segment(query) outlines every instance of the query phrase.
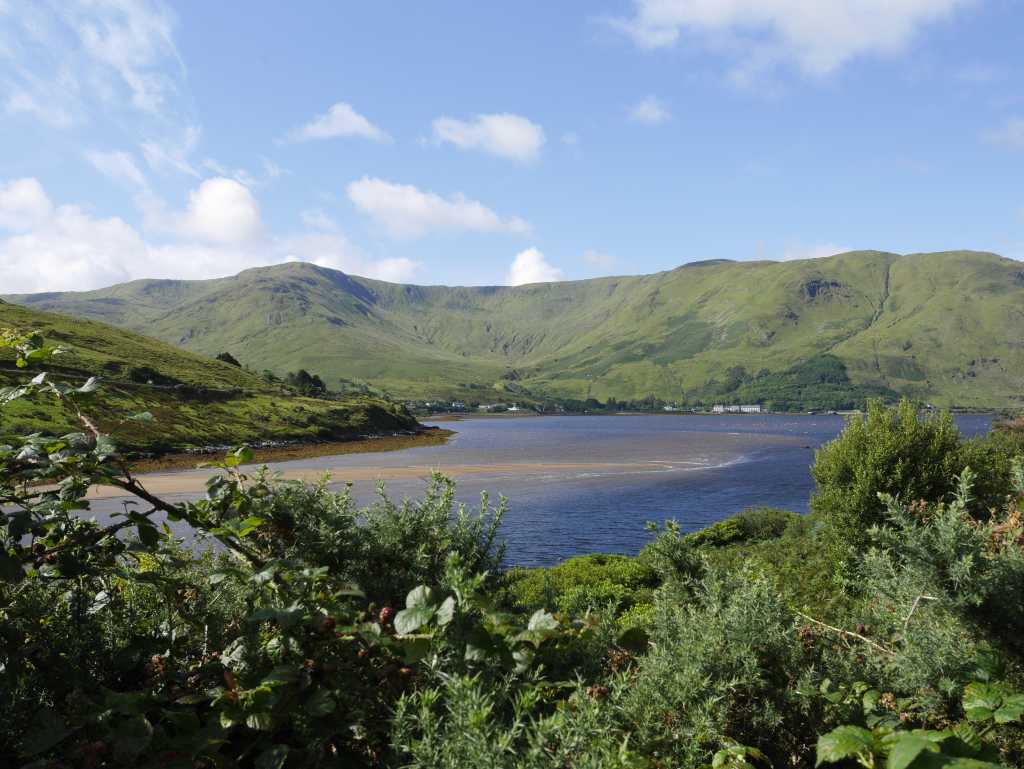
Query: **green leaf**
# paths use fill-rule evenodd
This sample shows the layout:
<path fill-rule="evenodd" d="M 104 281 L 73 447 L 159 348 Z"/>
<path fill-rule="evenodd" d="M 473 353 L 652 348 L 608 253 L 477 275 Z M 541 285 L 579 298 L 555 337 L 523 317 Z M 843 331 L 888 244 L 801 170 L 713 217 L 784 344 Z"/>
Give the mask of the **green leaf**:
<path fill-rule="evenodd" d="M 273 725 L 273 720 L 270 712 L 258 712 L 249 714 L 245 720 L 245 725 L 252 729 L 262 731 L 269 731 Z"/>
<path fill-rule="evenodd" d="M 1008 692 L 1005 686 L 999 684 L 981 683 L 976 682 L 968 685 L 965 690 L 963 698 L 963 707 L 969 720 L 978 721 L 988 720 L 1002 704 L 1004 696 Z"/>
<path fill-rule="evenodd" d="M 436 622 L 439 627 L 445 627 L 453 620 L 456 606 L 454 597 L 450 596 L 445 599 L 437 610 L 436 615 Z"/>
<path fill-rule="evenodd" d="M 482 662 L 489 658 L 495 649 L 494 640 L 486 630 L 478 627 L 471 630 L 466 645 L 464 657 L 467 662 Z"/>
<path fill-rule="evenodd" d="M 238 530 L 238 537 L 245 537 L 263 525 L 265 519 L 253 516 L 242 521 Z"/>
<path fill-rule="evenodd" d="M 1005 698 L 1001 707 L 995 712 L 994 717 L 995 722 L 1000 724 L 1009 723 L 1020 720 L 1024 712 L 1024 695 L 1016 694 Z"/>
<path fill-rule="evenodd" d="M 914 734 L 901 734 L 890 748 L 885 769 L 908 769 L 922 752 L 939 753 L 939 747 L 935 742 Z"/>
<path fill-rule="evenodd" d="M 106 435 L 101 435 L 97 437 L 94 452 L 98 457 L 104 458 L 116 454 L 117 450 L 116 446 L 112 438 Z"/>
<path fill-rule="evenodd" d="M 273 745 L 262 752 L 254 761 L 254 769 L 281 769 L 284 765 L 287 759 L 289 752 L 289 747 L 286 745 Z"/>
<path fill-rule="evenodd" d="M 402 610 L 395 615 L 394 624 L 396 632 L 400 635 L 407 635 L 415 632 L 432 619 L 435 615 L 435 611 L 434 607 L 427 605 L 418 605 Z"/>
<path fill-rule="evenodd" d="M 421 660 L 430 650 L 431 639 L 429 637 L 415 636 L 415 637 L 402 638 L 403 658 L 407 664 L 412 664 Z"/>
<path fill-rule="evenodd" d="M 242 446 L 227 454 L 223 463 L 228 467 L 237 467 L 243 464 L 248 464 L 253 462 L 255 456 L 253 450 L 247 446 Z"/>
<path fill-rule="evenodd" d="M 864 713 L 867 714 L 874 711 L 881 697 L 881 693 L 876 689 L 869 689 L 862 694 L 862 708 Z"/>
<path fill-rule="evenodd" d="M 85 384 L 78 388 L 75 392 L 82 394 L 86 394 L 91 393 L 99 389 L 100 383 L 100 379 L 97 377 L 90 377 Z"/>
<path fill-rule="evenodd" d="M 537 610 L 530 618 L 528 625 L 528 630 L 535 631 L 556 631 L 559 627 L 559 622 L 553 615 L 544 610 Z"/>
<path fill-rule="evenodd" d="M 816 766 L 828 763 L 834 763 L 845 759 L 872 755 L 875 746 L 873 734 L 868 730 L 858 726 L 847 725 L 838 727 L 827 734 L 819 737 L 817 744 L 817 757 Z"/>
<path fill-rule="evenodd" d="M 333 712 L 336 708 L 337 703 L 328 690 L 319 687 L 304 703 L 304 708 L 307 713 L 312 716 L 317 717 L 325 716 Z"/>
<path fill-rule="evenodd" d="M 424 585 L 420 585 L 409 592 L 406 599 L 406 607 L 411 609 L 416 607 L 432 605 L 436 602 L 434 591 L 430 588 Z"/>
<path fill-rule="evenodd" d="M 274 668 L 261 682 L 261 686 L 270 687 L 292 683 L 298 679 L 298 672 L 291 666 L 285 665 L 281 665 Z"/>

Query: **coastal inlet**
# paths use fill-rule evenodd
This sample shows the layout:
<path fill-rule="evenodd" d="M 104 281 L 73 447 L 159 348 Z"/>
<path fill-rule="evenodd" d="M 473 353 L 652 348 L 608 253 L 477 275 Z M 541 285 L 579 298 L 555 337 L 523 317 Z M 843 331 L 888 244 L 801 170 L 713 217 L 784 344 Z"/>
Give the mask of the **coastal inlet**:
<path fill-rule="evenodd" d="M 814 486 L 809 472 L 815 448 L 837 436 L 844 423 L 841 416 L 733 415 L 719 416 L 633 415 L 474 419 L 440 424 L 457 432 L 447 443 L 388 452 L 317 457 L 270 463 L 287 478 L 317 479 L 329 471 L 336 489 L 351 480 L 355 499 L 363 505 L 374 502 L 376 481 L 384 481 L 389 495 L 396 498 L 421 496 L 432 470 L 450 475 L 458 481 L 458 499 L 473 508 L 483 490 L 510 500 L 502 532 L 508 544 L 508 565 L 551 565 L 577 554 L 599 552 L 634 554 L 650 539 L 644 523 L 676 519 L 690 532 L 753 506 L 770 506 L 806 513 Z M 201 496 L 209 469 L 143 475 L 147 487 L 173 502 Z M 92 512 L 102 519 L 122 509 L 124 498 L 101 488 L 92 499 Z M 956 418 L 964 436 L 981 435 L 991 429 L 991 416 L 967 415 Z"/>

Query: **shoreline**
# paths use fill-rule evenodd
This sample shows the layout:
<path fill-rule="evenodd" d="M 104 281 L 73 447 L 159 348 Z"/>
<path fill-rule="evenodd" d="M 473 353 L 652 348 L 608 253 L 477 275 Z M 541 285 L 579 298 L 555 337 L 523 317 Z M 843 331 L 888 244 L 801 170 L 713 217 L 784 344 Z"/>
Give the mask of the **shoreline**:
<path fill-rule="evenodd" d="M 291 445 L 253 449 L 255 456 L 255 464 L 339 455 L 386 452 L 427 446 L 444 445 L 457 431 L 436 427 L 425 427 L 410 435 L 387 435 L 363 437 L 344 441 L 330 441 L 319 443 L 296 443 Z M 200 454 L 183 452 L 173 452 L 158 457 L 136 460 L 130 463 L 134 472 L 142 474 L 197 470 L 204 463 L 221 459 L 226 452 L 212 452 Z"/>
<path fill-rule="evenodd" d="M 711 412 L 673 411 L 560 412 L 542 413 L 523 410 L 516 413 L 499 412 L 495 413 L 451 412 L 442 412 L 435 414 L 421 414 L 416 418 L 430 422 L 454 422 L 470 420 L 535 418 L 544 417 L 599 417 L 636 416 L 653 417 L 658 416 L 681 417 L 736 417 L 753 418 L 769 416 L 780 417 L 825 417 L 834 416 L 845 417 L 863 415 L 866 411 L 852 410 L 810 412 L 798 411 L 793 412 L 775 411 L 767 411 L 756 413 L 715 413 Z M 992 416 L 994 426 L 1008 418 L 1002 411 L 990 409 L 949 408 L 949 413 L 953 415 L 976 416 Z M 922 413 L 938 413 L 942 408 Z M 1013 423 L 1013 416 L 1009 415 L 1009 422 Z M 1024 421 L 1024 417 L 1019 417 L 1016 421 Z"/>

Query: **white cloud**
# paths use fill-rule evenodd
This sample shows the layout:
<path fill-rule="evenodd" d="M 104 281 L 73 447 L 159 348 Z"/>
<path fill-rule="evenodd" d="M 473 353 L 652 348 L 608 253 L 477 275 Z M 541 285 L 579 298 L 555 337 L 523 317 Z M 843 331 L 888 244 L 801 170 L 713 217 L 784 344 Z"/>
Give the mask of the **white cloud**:
<path fill-rule="evenodd" d="M 243 243 L 257 239 L 263 230 L 258 204 L 248 188 L 233 179 L 218 177 L 203 181 L 197 189 L 191 192 L 187 212 L 180 218 L 179 226 L 182 233 L 208 241 L 223 243 Z"/>
<path fill-rule="evenodd" d="M 306 124 L 290 132 L 286 138 L 290 141 L 296 142 L 344 137 L 359 137 L 381 142 L 388 141 L 390 137 L 383 131 L 353 109 L 351 105 L 345 102 L 338 102 L 330 107 L 328 111 Z"/>
<path fill-rule="evenodd" d="M 561 281 L 565 279 L 562 270 L 550 264 L 543 253 L 536 248 L 529 248 L 517 254 L 510 267 L 506 277 L 506 283 L 513 286 L 536 283 Z"/>
<path fill-rule="evenodd" d="M 658 48 L 674 45 L 682 37 L 700 41 L 739 60 L 737 75 L 746 78 L 753 70 L 770 68 L 781 61 L 792 62 L 807 75 L 822 76 L 831 73 L 855 57 L 866 55 L 890 55 L 903 51 L 922 27 L 948 18 L 958 9 L 969 5 L 974 0 L 634 0 L 635 11 L 630 18 L 612 20 L 612 24 L 626 33 L 642 48 Z"/>
<path fill-rule="evenodd" d="M 584 262 L 594 269 L 604 271 L 610 270 L 615 264 L 615 258 L 611 255 L 591 249 L 587 249 L 582 256 Z"/>
<path fill-rule="evenodd" d="M 781 258 L 782 261 L 802 260 L 823 258 L 850 251 L 851 249 L 845 246 L 839 245 L 829 242 L 808 245 L 804 244 L 795 244 L 788 246 Z"/>
<path fill-rule="evenodd" d="M 146 185 L 145 178 L 129 153 L 122 151 L 103 152 L 89 149 L 85 154 L 86 159 L 102 174 L 115 181 L 141 187 Z"/>
<path fill-rule="evenodd" d="M 671 118 L 671 114 L 666 105 L 656 97 L 652 95 L 643 99 L 629 109 L 629 118 L 634 122 L 650 125 L 656 125 L 661 124 L 667 121 Z"/>
<path fill-rule="evenodd" d="M 446 199 L 433 192 L 420 190 L 414 186 L 392 183 L 378 178 L 364 177 L 349 184 L 347 188 L 348 197 L 355 206 L 385 228 L 392 236 L 402 238 L 416 237 L 433 232 L 460 232 L 464 231 L 525 233 L 529 231 L 529 224 L 519 217 L 503 218 L 480 202 L 469 199 L 459 193 Z"/>
<path fill-rule="evenodd" d="M 12 231 L 0 239 L 0 288 L 9 293 L 89 289 L 140 278 L 170 278 L 201 279 L 234 274 L 244 269 L 298 259 L 360 275 L 396 281 L 412 278 L 420 265 L 406 258 L 371 259 L 339 233 L 298 233 L 277 239 L 254 229 L 252 203 L 229 185 L 238 185 L 232 179 L 210 180 L 225 183 L 195 190 L 188 209 L 175 220 L 179 226 L 167 242 L 152 242 L 119 217 L 99 218 L 74 205 L 54 206 L 39 182 L 32 178 L 0 182 L 0 228 Z"/>
<path fill-rule="evenodd" d="M 26 292 L 82 289 L 124 281 L 131 276 L 130 265 L 147 260 L 147 246 L 135 230 L 119 218 L 97 219 L 89 216 L 76 206 L 60 206 L 45 220 L 29 231 L 0 240 L 0 283 L 7 292 Z"/>
<path fill-rule="evenodd" d="M 18 231 L 33 229 L 50 216 L 53 206 L 41 184 L 35 178 L 21 178 L 0 185 L 0 228 Z"/>
<path fill-rule="evenodd" d="M 433 120 L 433 137 L 438 144 L 449 143 L 463 150 L 477 150 L 523 162 L 536 159 L 545 140 L 545 135 L 541 126 L 522 116 L 506 113 L 477 115 L 473 121 L 464 121 L 448 117 L 441 117 Z"/>
<path fill-rule="evenodd" d="M 1024 150 L 1024 118 L 1014 117 L 1005 121 L 1002 125 L 983 134 L 984 139 L 991 144 L 1013 150 Z"/>

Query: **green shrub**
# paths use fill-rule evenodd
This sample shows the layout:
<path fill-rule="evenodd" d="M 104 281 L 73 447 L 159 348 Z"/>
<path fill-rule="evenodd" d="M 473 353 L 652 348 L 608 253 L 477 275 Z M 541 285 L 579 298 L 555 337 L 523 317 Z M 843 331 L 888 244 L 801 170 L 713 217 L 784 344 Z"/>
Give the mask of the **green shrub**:
<path fill-rule="evenodd" d="M 554 567 L 529 569 L 515 568 L 508 572 L 505 582 L 513 604 L 524 609 L 545 608 L 573 613 L 614 602 L 621 609 L 627 609 L 639 601 L 650 600 L 653 588 L 660 582 L 654 568 L 641 559 L 609 554 L 593 554 L 571 558 Z"/>
<path fill-rule="evenodd" d="M 494 510 L 485 494 L 475 514 L 454 500 L 455 485 L 452 480 L 435 473 L 422 499 L 405 499 L 397 504 L 380 487 L 376 502 L 364 510 L 356 507 L 347 491 L 341 494 L 328 491 L 325 480 L 315 485 L 298 482 L 275 483 L 269 493 L 255 504 L 254 513 L 275 524 L 273 540 L 283 557 L 304 558 L 329 568 L 333 574 L 362 586 L 370 601 L 380 606 L 398 606 L 412 588 L 420 584 L 441 584 L 449 555 L 455 554 L 470 572 L 496 575 L 504 555 L 504 543 L 497 537 L 504 511 L 504 501 Z"/>
<path fill-rule="evenodd" d="M 913 405 L 904 399 L 898 406 L 888 409 L 879 401 L 870 402 L 866 415 L 851 418 L 839 436 L 816 452 L 812 475 L 818 488 L 811 501 L 811 508 L 829 524 L 828 549 L 840 566 L 866 546 L 866 529 L 884 520 L 885 504 L 879 500 L 879 493 L 890 494 L 904 501 L 920 500 L 941 501 L 952 491 L 955 476 L 962 470 L 959 433 L 949 413 L 921 418 Z"/>
<path fill-rule="evenodd" d="M 765 749 L 771 755 L 780 755 L 788 741 L 784 714 L 788 692 L 788 667 L 793 663 L 793 618 L 768 580 L 744 570 L 726 574 L 713 569 L 695 586 L 692 600 L 672 590 L 663 590 L 658 596 L 651 651 L 639 661 L 637 671 L 623 695 L 623 714 L 635 728 L 636 744 L 648 755 L 659 757 L 666 765 L 697 768 L 706 764 L 721 745 L 732 741 Z"/>
<path fill-rule="evenodd" d="M 730 518 L 720 521 L 686 536 L 693 545 L 701 546 L 720 547 L 725 545 L 768 540 L 781 536 L 794 521 L 799 519 L 799 514 L 772 508 L 755 508 L 743 512 Z"/>

